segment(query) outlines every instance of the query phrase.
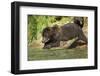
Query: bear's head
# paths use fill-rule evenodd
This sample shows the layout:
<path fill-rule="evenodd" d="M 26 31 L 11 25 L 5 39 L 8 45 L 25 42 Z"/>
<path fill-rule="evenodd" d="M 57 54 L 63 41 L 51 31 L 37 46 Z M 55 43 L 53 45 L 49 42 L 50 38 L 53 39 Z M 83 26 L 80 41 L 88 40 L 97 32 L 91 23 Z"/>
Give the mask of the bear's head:
<path fill-rule="evenodd" d="M 54 25 L 53 27 L 47 27 L 43 29 L 42 36 L 42 43 L 46 43 L 50 41 L 54 41 L 55 40 L 55 36 L 56 36 L 59 30 L 59 29 L 58 25 Z"/>

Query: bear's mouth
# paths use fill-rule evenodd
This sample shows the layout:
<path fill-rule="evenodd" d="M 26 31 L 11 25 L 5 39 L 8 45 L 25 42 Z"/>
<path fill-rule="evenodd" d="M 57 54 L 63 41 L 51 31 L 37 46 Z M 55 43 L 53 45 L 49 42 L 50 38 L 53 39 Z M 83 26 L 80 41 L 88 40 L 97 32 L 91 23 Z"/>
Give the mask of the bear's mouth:
<path fill-rule="evenodd" d="M 51 39 L 48 38 L 43 38 L 42 43 L 46 43 Z"/>

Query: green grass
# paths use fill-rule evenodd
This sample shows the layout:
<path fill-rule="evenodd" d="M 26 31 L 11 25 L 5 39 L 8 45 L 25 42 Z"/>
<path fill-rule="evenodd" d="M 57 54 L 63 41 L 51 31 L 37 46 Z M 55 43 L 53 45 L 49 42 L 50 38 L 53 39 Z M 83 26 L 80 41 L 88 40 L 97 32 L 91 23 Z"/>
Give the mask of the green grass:
<path fill-rule="evenodd" d="M 49 49 L 45 49 L 35 48 L 31 48 L 31 46 L 28 50 L 28 59 L 29 61 L 36 60 L 49 60 L 62 59 L 78 59 L 87 58 L 87 48 L 81 48 L 67 49 L 66 48 L 60 49 L 55 48 Z"/>

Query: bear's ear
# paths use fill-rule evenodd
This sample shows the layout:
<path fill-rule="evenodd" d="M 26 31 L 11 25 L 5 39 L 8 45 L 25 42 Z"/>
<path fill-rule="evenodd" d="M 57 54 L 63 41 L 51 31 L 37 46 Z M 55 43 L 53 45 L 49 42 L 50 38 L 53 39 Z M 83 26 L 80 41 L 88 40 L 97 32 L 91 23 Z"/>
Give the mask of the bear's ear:
<path fill-rule="evenodd" d="M 47 27 L 43 30 L 46 32 L 51 31 L 51 27 Z"/>
<path fill-rule="evenodd" d="M 47 31 L 51 31 L 51 26 L 50 28 L 49 26 L 44 29 Z"/>
<path fill-rule="evenodd" d="M 52 29 L 54 31 L 59 31 L 59 26 L 57 24 L 53 26 Z"/>

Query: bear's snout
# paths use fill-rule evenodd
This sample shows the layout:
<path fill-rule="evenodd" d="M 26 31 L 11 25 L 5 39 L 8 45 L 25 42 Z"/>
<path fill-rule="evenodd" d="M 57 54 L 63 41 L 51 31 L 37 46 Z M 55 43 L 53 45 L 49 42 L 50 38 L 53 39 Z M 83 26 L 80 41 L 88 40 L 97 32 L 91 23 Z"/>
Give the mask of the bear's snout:
<path fill-rule="evenodd" d="M 47 38 L 43 37 L 42 42 L 43 43 L 45 43 L 49 41 L 49 38 Z"/>

